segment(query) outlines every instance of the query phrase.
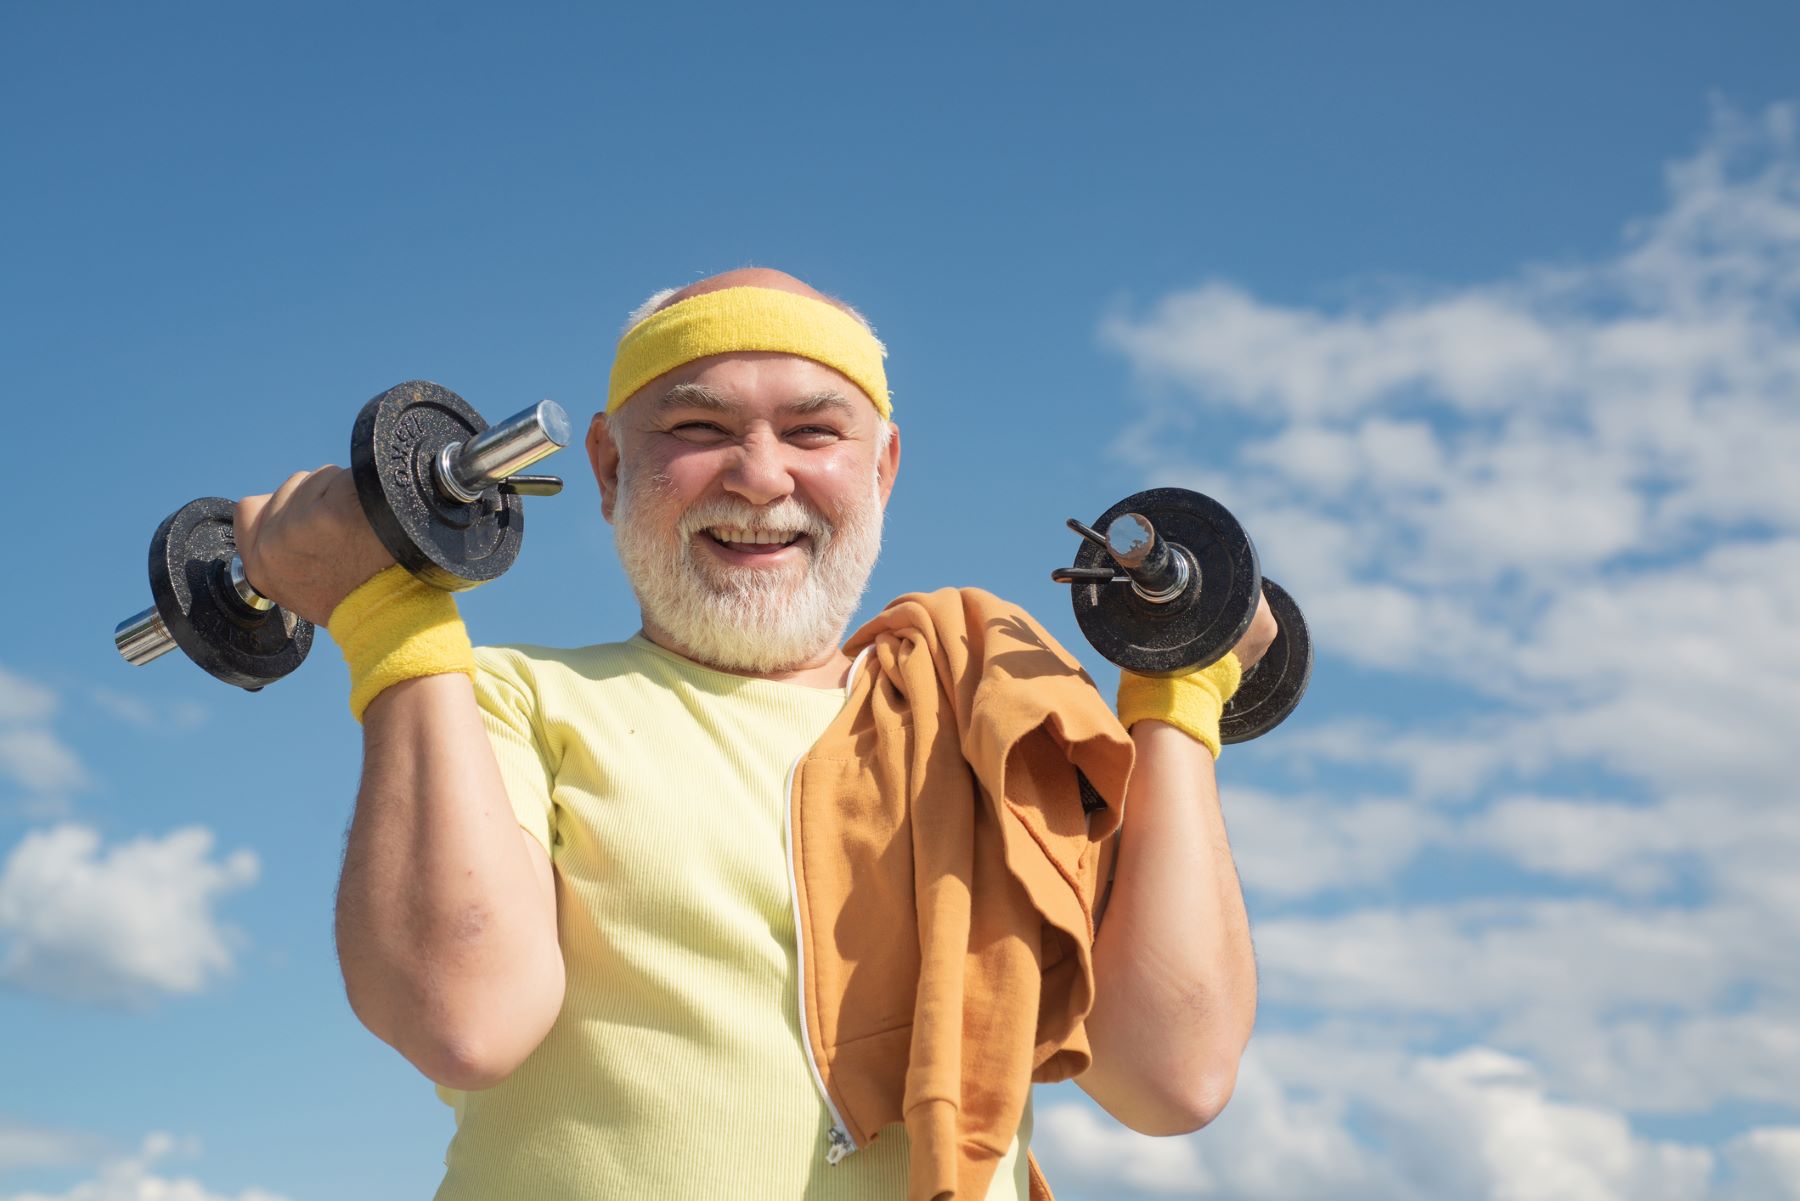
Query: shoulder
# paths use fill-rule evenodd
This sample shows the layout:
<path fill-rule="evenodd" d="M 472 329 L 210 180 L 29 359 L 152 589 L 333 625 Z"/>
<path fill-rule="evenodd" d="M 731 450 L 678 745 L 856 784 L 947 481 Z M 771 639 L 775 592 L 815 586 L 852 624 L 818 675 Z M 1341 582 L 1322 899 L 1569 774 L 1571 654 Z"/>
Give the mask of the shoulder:
<path fill-rule="evenodd" d="M 980 628 L 995 621 L 1035 621 L 1023 607 L 983 589 L 972 587 L 945 587 L 932 591 L 910 592 L 894 598 L 881 607 L 848 642 L 851 648 L 858 647 L 876 632 L 903 627 L 933 627 L 946 631 L 959 628 Z"/>
<path fill-rule="evenodd" d="M 855 632 L 845 646 L 852 655 L 885 636 L 907 636 L 914 631 L 961 648 L 977 659 L 1004 649 L 1044 648 L 1079 671 L 1074 659 L 1023 606 L 977 587 L 946 587 L 934 591 L 907 593 L 889 602 Z"/>
<path fill-rule="evenodd" d="M 545 689 L 599 681 L 642 672 L 648 655 L 639 638 L 567 648 L 528 644 L 509 644 L 474 647 L 477 676 L 534 695 Z"/>

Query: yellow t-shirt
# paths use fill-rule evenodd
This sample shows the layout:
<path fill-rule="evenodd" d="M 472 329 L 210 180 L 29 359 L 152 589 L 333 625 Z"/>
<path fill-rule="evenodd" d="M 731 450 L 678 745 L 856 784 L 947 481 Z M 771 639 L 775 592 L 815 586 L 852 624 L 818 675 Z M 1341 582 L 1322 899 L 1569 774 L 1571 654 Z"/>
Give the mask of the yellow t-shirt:
<path fill-rule="evenodd" d="M 800 1030 L 796 923 L 787 853 L 789 771 L 841 710 L 847 691 L 755 680 L 703 668 L 637 636 L 625 642 L 565 650 L 530 647 L 477 648 L 476 693 L 517 819 L 548 849 L 556 868 L 559 932 L 567 977 L 564 1005 L 548 1036 L 520 1068 L 494 1089 L 439 1092 L 458 1112 L 438 1201 L 773 1198 L 819 1201 L 898 1201 L 905 1196 L 910 1143 L 898 1123 L 834 1165 L 826 1160 L 832 1120 Z M 1028 1194 L 1029 1104 L 1019 1133 L 996 1174 L 988 1201 L 1022 1201 Z"/>

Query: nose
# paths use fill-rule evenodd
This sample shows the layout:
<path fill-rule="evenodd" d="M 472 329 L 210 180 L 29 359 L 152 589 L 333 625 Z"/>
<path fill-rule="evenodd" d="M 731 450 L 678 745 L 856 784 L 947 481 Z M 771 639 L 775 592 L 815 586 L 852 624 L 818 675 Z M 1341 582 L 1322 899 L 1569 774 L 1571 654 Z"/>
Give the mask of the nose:
<path fill-rule="evenodd" d="M 787 448 L 769 431 L 756 431 L 740 443 L 733 463 L 724 480 L 725 489 L 752 505 L 767 506 L 794 493 L 794 481 L 786 456 Z"/>

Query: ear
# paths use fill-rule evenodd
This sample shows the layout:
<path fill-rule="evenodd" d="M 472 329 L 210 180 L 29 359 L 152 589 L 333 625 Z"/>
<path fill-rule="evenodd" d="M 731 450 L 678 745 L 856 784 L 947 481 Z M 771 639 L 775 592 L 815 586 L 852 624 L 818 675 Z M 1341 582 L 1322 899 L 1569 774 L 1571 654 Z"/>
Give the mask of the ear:
<path fill-rule="evenodd" d="M 891 423 L 892 433 L 882 458 L 877 467 L 881 501 L 885 508 L 896 479 L 901 457 L 901 437 L 900 428 L 897 423 Z"/>
<path fill-rule="evenodd" d="M 611 523 L 618 492 L 618 470 L 620 457 L 618 448 L 604 412 L 597 412 L 592 419 L 586 439 L 586 449 L 601 496 L 603 519 Z"/>

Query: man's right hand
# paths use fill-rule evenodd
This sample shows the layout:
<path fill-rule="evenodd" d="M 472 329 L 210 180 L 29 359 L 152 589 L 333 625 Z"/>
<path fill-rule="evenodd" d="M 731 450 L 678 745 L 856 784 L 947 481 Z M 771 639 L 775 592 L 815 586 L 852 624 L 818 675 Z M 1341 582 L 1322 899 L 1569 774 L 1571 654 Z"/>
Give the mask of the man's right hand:
<path fill-rule="evenodd" d="M 352 474 L 344 468 L 329 465 L 291 476 L 273 493 L 244 497 L 235 504 L 234 519 L 235 540 L 249 582 L 259 593 L 314 625 L 325 626 L 334 609 L 351 591 L 396 561 L 380 541 L 361 508 Z"/>

